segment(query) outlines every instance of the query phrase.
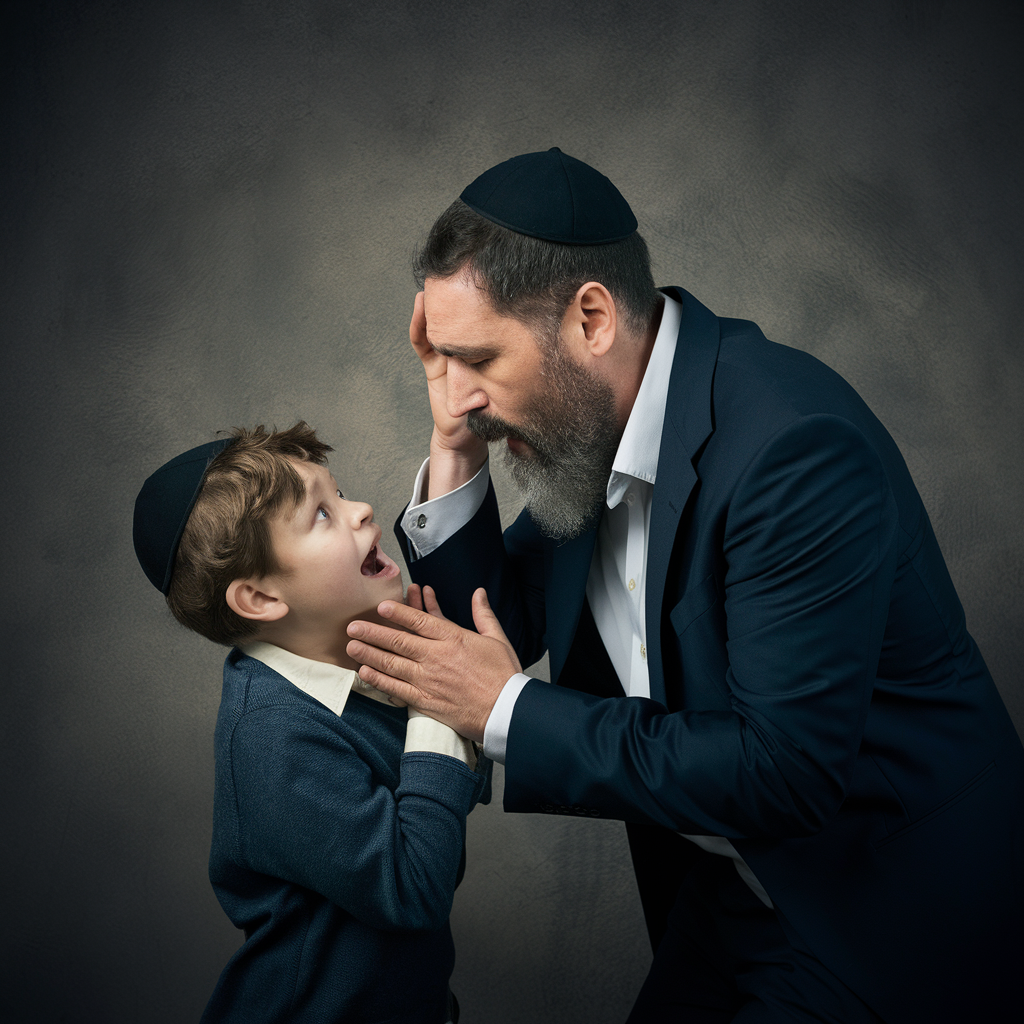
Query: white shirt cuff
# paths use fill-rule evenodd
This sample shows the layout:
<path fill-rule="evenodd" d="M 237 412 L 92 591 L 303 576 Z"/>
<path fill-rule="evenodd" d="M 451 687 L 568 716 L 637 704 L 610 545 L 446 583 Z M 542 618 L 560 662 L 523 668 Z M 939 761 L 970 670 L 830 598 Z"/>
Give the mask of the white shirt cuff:
<path fill-rule="evenodd" d="M 471 520 L 480 508 L 486 496 L 489 478 L 487 461 L 472 479 L 454 490 L 431 500 L 425 500 L 429 475 L 429 456 L 421 466 L 416 478 L 412 499 L 402 518 L 402 527 L 408 539 L 414 558 L 421 558 L 433 552 Z"/>
<path fill-rule="evenodd" d="M 493 706 L 485 727 L 484 742 L 484 753 L 492 760 L 504 765 L 509 728 L 515 703 L 526 683 L 530 681 L 530 677 L 522 673 L 515 673 L 506 683 Z"/>
<path fill-rule="evenodd" d="M 476 767 L 476 754 L 471 741 L 463 737 L 448 726 L 425 715 L 409 706 L 406 738 L 404 752 L 421 751 L 433 752 L 457 758 L 472 769 Z"/>

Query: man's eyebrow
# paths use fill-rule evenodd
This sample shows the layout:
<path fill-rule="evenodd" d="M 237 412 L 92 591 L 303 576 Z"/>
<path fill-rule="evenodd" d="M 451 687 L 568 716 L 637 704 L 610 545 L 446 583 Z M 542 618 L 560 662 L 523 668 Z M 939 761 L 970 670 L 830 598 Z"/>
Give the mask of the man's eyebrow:
<path fill-rule="evenodd" d="M 447 357 L 452 357 L 464 359 L 479 359 L 493 356 L 496 350 L 483 346 L 478 348 L 474 347 L 443 345 L 430 342 L 432 348 L 438 353 Z"/>

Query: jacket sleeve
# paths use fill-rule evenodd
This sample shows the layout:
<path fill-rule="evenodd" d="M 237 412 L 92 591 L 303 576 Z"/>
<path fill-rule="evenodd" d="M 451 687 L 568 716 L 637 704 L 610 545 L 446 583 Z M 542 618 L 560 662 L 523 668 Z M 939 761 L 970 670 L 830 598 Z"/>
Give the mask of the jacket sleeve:
<path fill-rule="evenodd" d="M 233 783 L 237 808 L 239 855 L 252 869 L 312 889 L 374 929 L 436 929 L 449 917 L 463 855 L 466 816 L 487 781 L 485 772 L 474 772 L 457 759 L 429 751 L 402 754 L 399 783 L 393 793 L 386 781 L 390 767 L 373 751 L 359 753 L 344 737 L 311 715 L 289 707 L 273 706 L 248 712 L 235 727 L 231 745 Z"/>
<path fill-rule="evenodd" d="M 740 837 L 782 837 L 815 833 L 835 814 L 843 800 L 861 740 L 881 648 L 895 564 L 898 533 L 895 505 L 879 459 L 863 435 L 844 419 L 816 415 L 792 423 L 774 435 L 748 463 L 729 499 L 721 536 L 727 640 L 723 686 L 729 694 L 730 711 L 668 711 L 661 704 L 640 698 L 602 699 L 531 681 L 519 696 L 510 726 L 506 759 L 505 807 L 535 811 L 553 803 L 583 813 L 663 825 L 684 832 Z M 678 643 L 666 608 L 661 618 L 665 643 Z"/>

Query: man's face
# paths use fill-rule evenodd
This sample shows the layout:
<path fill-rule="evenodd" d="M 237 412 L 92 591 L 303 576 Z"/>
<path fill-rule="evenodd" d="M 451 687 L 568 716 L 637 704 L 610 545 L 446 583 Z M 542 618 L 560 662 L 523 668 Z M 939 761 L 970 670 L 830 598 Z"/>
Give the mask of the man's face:
<path fill-rule="evenodd" d="M 424 297 L 428 341 L 447 358 L 448 412 L 454 416 L 466 415 L 469 429 L 488 442 L 506 441 L 504 459 L 540 531 L 558 540 L 577 536 L 598 521 L 608 479 L 621 431 L 616 424 L 613 390 L 601 377 L 575 360 L 561 341 L 551 353 L 542 348 L 532 330 L 519 321 L 496 314 L 486 296 L 467 276 L 445 279 L 426 279 Z"/>
<path fill-rule="evenodd" d="M 328 468 L 313 463 L 293 460 L 292 464 L 304 482 L 306 494 L 299 506 L 276 516 L 269 525 L 273 549 L 281 571 L 273 576 L 283 599 L 305 631 L 321 633 L 325 639 L 356 617 L 376 608 L 383 599 L 403 600 L 402 583 L 399 567 L 380 550 L 381 529 L 373 522 L 373 510 L 368 504 L 344 498 Z"/>

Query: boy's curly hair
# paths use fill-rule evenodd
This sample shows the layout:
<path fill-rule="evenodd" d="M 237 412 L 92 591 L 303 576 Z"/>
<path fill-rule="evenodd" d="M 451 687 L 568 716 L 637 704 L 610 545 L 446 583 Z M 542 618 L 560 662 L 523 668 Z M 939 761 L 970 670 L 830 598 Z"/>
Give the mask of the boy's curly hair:
<path fill-rule="evenodd" d="M 257 633 L 258 624 L 235 613 L 227 604 L 226 591 L 233 579 L 261 578 L 279 571 L 271 543 L 270 520 L 287 502 L 296 507 L 305 498 L 305 487 L 291 460 L 324 464 L 333 448 L 318 439 L 313 428 L 301 420 L 288 430 L 267 432 L 262 424 L 252 429 L 235 428 L 232 441 L 209 463 L 200 493 L 187 522 L 177 552 L 167 603 L 175 617 L 185 626 L 218 643 L 232 646 Z"/>

